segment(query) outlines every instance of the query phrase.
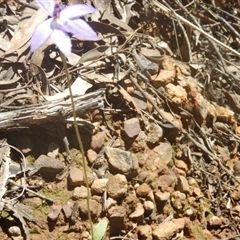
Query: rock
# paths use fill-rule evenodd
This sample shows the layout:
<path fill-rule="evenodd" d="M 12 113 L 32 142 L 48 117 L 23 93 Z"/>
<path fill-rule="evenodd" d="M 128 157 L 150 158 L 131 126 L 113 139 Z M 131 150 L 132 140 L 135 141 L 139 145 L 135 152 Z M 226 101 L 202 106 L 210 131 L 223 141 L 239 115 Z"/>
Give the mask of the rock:
<path fill-rule="evenodd" d="M 128 137 L 132 138 L 138 135 L 141 130 L 140 123 L 138 118 L 130 118 L 132 119 L 125 120 L 123 123 L 124 132 Z"/>
<path fill-rule="evenodd" d="M 150 240 L 151 238 L 152 233 L 152 229 L 150 225 L 140 225 L 142 226 L 138 226 L 138 231 L 139 239 L 148 239 Z"/>
<path fill-rule="evenodd" d="M 58 144 L 51 142 L 53 143 L 50 143 L 48 147 L 48 151 L 47 155 L 52 158 L 56 158 L 59 153 L 59 145 L 56 145 Z"/>
<path fill-rule="evenodd" d="M 183 229 L 185 225 L 185 220 L 184 218 L 180 218 L 178 219 L 172 219 L 174 220 L 164 222 L 157 226 L 154 230 L 152 234 L 154 238 L 154 239 L 159 240 L 168 240 L 172 239 L 174 235 Z"/>
<path fill-rule="evenodd" d="M 182 160 L 177 160 L 176 162 L 176 166 L 180 169 L 184 170 L 186 173 L 188 171 L 188 167 L 186 163 Z"/>
<path fill-rule="evenodd" d="M 155 88 L 160 88 L 158 87 L 165 86 L 167 84 L 171 83 L 174 79 L 175 75 L 175 70 L 169 70 L 161 69 L 159 73 L 160 74 L 153 75 L 152 78 L 152 83 Z"/>
<path fill-rule="evenodd" d="M 10 236 L 12 237 L 16 237 L 21 236 L 21 229 L 17 226 L 11 226 L 8 230 Z"/>
<path fill-rule="evenodd" d="M 62 207 L 61 205 L 52 205 L 50 209 L 48 214 L 48 218 L 52 221 L 56 221 L 61 211 Z"/>
<path fill-rule="evenodd" d="M 221 218 L 218 217 L 213 215 L 213 216 L 210 217 L 208 221 L 209 225 L 212 226 L 216 226 L 214 227 L 218 226 L 218 227 L 222 225 L 222 221 Z"/>
<path fill-rule="evenodd" d="M 188 194 L 190 190 L 189 187 L 189 185 L 187 179 L 183 176 L 179 176 L 177 180 L 177 187 L 176 187 L 180 192 Z"/>
<path fill-rule="evenodd" d="M 138 167 L 138 160 L 136 156 L 136 155 L 130 153 L 130 152 L 115 148 L 110 147 L 106 147 L 105 152 L 107 156 L 110 167 L 112 171 L 109 172 L 115 173 L 113 172 L 124 174 L 124 175 L 133 177 L 136 175 Z"/>
<path fill-rule="evenodd" d="M 77 186 L 81 186 L 84 182 L 84 178 L 83 171 L 80 169 L 76 167 L 72 167 L 69 172 L 68 181 L 69 186 L 73 187 Z"/>
<path fill-rule="evenodd" d="M 239 201 L 240 199 L 240 183 L 231 194 L 231 198 L 236 201 Z"/>
<path fill-rule="evenodd" d="M 66 204 L 62 206 L 62 208 L 64 215 L 67 219 L 70 218 L 70 217 L 72 213 L 72 204 Z"/>
<path fill-rule="evenodd" d="M 162 143 L 158 146 L 154 148 L 154 151 L 157 152 L 162 161 L 164 161 L 167 165 L 172 162 L 172 158 L 173 152 L 171 144 L 167 142 L 163 142 L 165 143 Z"/>
<path fill-rule="evenodd" d="M 169 174 L 168 175 L 164 175 L 160 176 L 158 180 L 159 184 L 158 184 L 159 186 L 163 185 L 170 186 L 174 183 L 176 179 L 173 175 Z"/>
<path fill-rule="evenodd" d="M 238 161 L 234 164 L 233 168 L 235 177 L 236 176 L 240 176 L 240 161 Z"/>
<path fill-rule="evenodd" d="M 179 210 L 183 208 L 186 202 L 186 196 L 185 194 L 180 192 L 181 191 L 176 191 L 172 193 L 171 196 L 171 200 L 172 204 L 174 207 L 175 208 Z"/>
<path fill-rule="evenodd" d="M 112 219 L 116 219 L 120 220 L 121 219 L 123 220 L 126 215 L 126 209 L 124 207 L 116 205 L 117 206 L 113 206 L 108 209 L 108 214 L 111 220 Z"/>
<path fill-rule="evenodd" d="M 146 141 L 151 144 L 155 144 L 159 142 L 162 138 L 163 134 L 163 129 L 158 125 L 154 123 L 150 123 L 147 130 L 148 130 L 147 138 Z"/>
<path fill-rule="evenodd" d="M 96 152 L 91 149 L 90 148 L 87 152 L 87 157 L 89 162 L 92 164 L 96 161 L 97 157 L 98 156 Z"/>
<path fill-rule="evenodd" d="M 156 201 L 157 201 L 161 203 L 162 202 L 166 202 L 170 197 L 170 193 L 168 192 L 161 192 L 159 189 L 158 191 L 154 193 L 154 194 Z"/>
<path fill-rule="evenodd" d="M 107 187 L 107 192 L 110 197 L 114 199 L 119 199 L 124 196 L 126 195 L 128 187 L 128 183 L 126 178 L 125 176 L 120 174 L 115 175 L 111 175 L 110 173 L 108 180 Z"/>
<path fill-rule="evenodd" d="M 187 93 L 183 87 L 179 85 L 175 85 L 171 83 L 169 83 L 168 85 L 167 83 L 165 90 L 166 88 L 166 93 L 168 98 L 176 104 L 182 106 L 187 102 Z"/>
<path fill-rule="evenodd" d="M 80 186 L 82 187 L 75 187 L 73 193 L 72 199 L 74 200 L 85 199 L 87 198 L 87 188 L 84 186 Z"/>
<path fill-rule="evenodd" d="M 108 179 L 106 178 L 102 178 L 104 179 L 98 179 L 94 180 L 94 181 L 91 187 L 91 190 L 93 194 L 102 194 L 106 191 L 107 187 Z"/>
<path fill-rule="evenodd" d="M 103 146 L 106 139 L 106 134 L 103 132 L 97 132 L 96 134 L 92 136 L 91 147 L 93 150 L 98 152 Z"/>
<path fill-rule="evenodd" d="M 129 218 L 132 219 L 138 218 L 143 216 L 144 212 L 144 209 L 142 204 L 141 203 L 137 203 L 137 205 L 134 212 L 129 215 Z"/>
<path fill-rule="evenodd" d="M 29 176 L 30 176 L 36 173 L 36 172 L 40 172 L 45 179 L 47 178 L 54 177 L 59 173 L 65 168 L 64 164 L 58 160 L 54 158 L 49 157 L 45 155 L 40 155 L 34 163 L 33 165 L 35 169 L 32 170 L 28 172 Z"/>
<path fill-rule="evenodd" d="M 150 186 L 148 184 L 144 183 L 142 184 L 141 185 L 137 187 L 136 192 L 137 196 L 140 197 L 147 197 L 148 195 L 152 190 Z"/>
<path fill-rule="evenodd" d="M 98 202 L 98 201 L 94 199 L 90 199 L 90 209 L 91 215 L 93 219 L 93 220 L 98 217 L 99 217 L 102 211 L 102 204 Z M 87 202 L 85 198 L 84 200 L 80 200 L 79 203 L 79 208 L 81 212 L 82 213 L 83 213 L 86 217 L 88 212 L 87 209 Z"/>
<path fill-rule="evenodd" d="M 145 211 L 149 213 L 150 212 L 152 212 L 155 207 L 154 203 L 153 202 L 148 200 L 149 201 L 144 201 L 144 206 L 143 204 Z"/>

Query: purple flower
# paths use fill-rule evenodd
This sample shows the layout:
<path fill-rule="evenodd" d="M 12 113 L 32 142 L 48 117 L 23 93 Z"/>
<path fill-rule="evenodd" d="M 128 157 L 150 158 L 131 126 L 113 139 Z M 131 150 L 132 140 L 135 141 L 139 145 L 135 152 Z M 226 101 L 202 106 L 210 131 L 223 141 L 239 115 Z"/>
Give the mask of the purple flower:
<path fill-rule="evenodd" d="M 65 56 L 69 56 L 71 52 L 71 41 L 68 33 L 71 33 L 87 40 L 98 40 L 97 34 L 93 30 L 84 20 L 77 18 L 79 17 L 93 12 L 96 10 L 92 7 L 87 5 L 81 4 L 76 4 L 68 6 L 64 8 L 60 5 L 54 2 L 54 0 L 35 0 L 51 17 L 46 20 L 38 25 L 35 29 L 32 36 L 31 41 L 31 46 L 30 48 L 32 52 L 39 48 L 46 40 L 50 37 L 60 50 Z"/>

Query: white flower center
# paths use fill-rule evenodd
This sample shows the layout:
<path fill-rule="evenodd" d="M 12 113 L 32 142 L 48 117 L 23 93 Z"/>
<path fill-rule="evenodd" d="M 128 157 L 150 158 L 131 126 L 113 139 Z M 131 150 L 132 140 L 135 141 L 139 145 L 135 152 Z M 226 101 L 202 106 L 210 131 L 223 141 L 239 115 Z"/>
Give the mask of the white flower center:
<path fill-rule="evenodd" d="M 61 27 L 68 21 L 63 19 L 62 19 L 59 17 L 54 17 L 51 23 L 51 28 L 54 29 L 61 30 Z"/>

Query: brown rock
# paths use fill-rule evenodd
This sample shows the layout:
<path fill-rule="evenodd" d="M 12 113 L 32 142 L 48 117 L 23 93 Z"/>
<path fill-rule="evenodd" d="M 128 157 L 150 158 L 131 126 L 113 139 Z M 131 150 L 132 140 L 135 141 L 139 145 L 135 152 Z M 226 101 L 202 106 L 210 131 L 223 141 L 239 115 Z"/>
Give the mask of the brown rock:
<path fill-rule="evenodd" d="M 146 139 L 148 143 L 154 144 L 158 143 L 161 139 L 163 135 L 163 129 L 158 125 L 154 123 L 150 123 L 147 130 L 148 130 L 147 139 Z"/>
<path fill-rule="evenodd" d="M 152 236 L 153 234 L 154 239 L 159 240 L 168 240 L 172 239 L 173 236 L 177 233 L 184 228 L 185 224 L 185 220 L 184 218 L 180 218 L 178 219 L 172 219 L 174 220 L 164 222 L 157 226 L 157 228 L 153 231 Z"/>
<path fill-rule="evenodd" d="M 187 102 L 187 93 L 184 88 L 179 85 L 177 85 L 177 86 L 171 83 L 170 83 L 166 85 L 166 91 L 168 98 L 174 102 L 174 103 L 179 105 L 182 106 Z"/>
<path fill-rule="evenodd" d="M 69 218 L 71 216 L 72 212 L 72 204 L 66 204 L 62 206 L 62 209 L 64 214 L 66 218 Z"/>
<path fill-rule="evenodd" d="M 143 216 L 144 213 L 144 209 L 142 204 L 141 203 L 137 203 L 137 205 L 135 211 L 129 215 L 129 218 L 132 219 L 138 218 Z"/>
<path fill-rule="evenodd" d="M 75 187 L 73 193 L 72 199 L 74 200 L 85 199 L 87 198 L 87 188 L 84 186 L 80 186 L 82 187 Z"/>
<path fill-rule="evenodd" d="M 69 186 L 75 187 L 76 186 L 81 186 L 84 182 L 84 176 L 82 170 L 76 167 L 72 167 L 69 172 L 68 180 Z"/>
<path fill-rule="evenodd" d="M 90 199 L 90 209 L 91 215 L 93 218 L 94 219 L 100 216 L 100 215 L 102 211 L 102 204 L 98 202 L 98 201 L 94 199 Z M 88 211 L 87 210 L 87 202 L 85 198 L 84 200 L 80 200 L 79 203 L 79 208 L 81 212 L 82 213 L 87 216 Z"/>
<path fill-rule="evenodd" d="M 179 176 L 177 180 L 177 190 L 179 190 L 181 192 L 188 194 L 190 190 L 189 187 L 189 185 L 187 179 L 183 176 Z"/>
<path fill-rule="evenodd" d="M 166 202 L 170 197 L 170 193 L 168 192 L 162 192 L 158 190 L 158 191 L 154 193 L 154 194 L 156 201 L 161 202 Z"/>
<path fill-rule="evenodd" d="M 97 154 L 94 150 L 90 149 L 87 151 L 87 156 L 88 160 L 91 164 L 94 163 L 97 158 L 98 155 Z"/>
<path fill-rule="evenodd" d="M 147 197 L 148 195 L 152 190 L 150 186 L 148 184 L 144 183 L 142 184 L 141 185 L 137 187 L 136 192 L 137 196 L 140 197 Z"/>
<path fill-rule="evenodd" d="M 106 134 L 103 132 L 97 132 L 96 134 L 92 136 L 91 147 L 94 151 L 99 151 L 103 146 L 106 138 Z"/>
<path fill-rule="evenodd" d="M 104 179 L 96 179 L 93 183 L 91 187 L 91 190 L 93 194 L 103 194 L 103 192 L 105 192 L 107 188 L 108 179 L 106 178 L 102 178 Z"/>
<path fill-rule="evenodd" d="M 150 239 L 148 240 L 152 239 L 152 230 L 151 226 L 147 225 L 140 225 L 142 226 L 138 226 L 138 234 L 141 240 L 142 239 Z"/>
<path fill-rule="evenodd" d="M 109 196 L 114 199 L 118 199 L 126 195 L 128 187 L 127 180 L 125 176 L 120 174 L 112 175 L 110 173 L 108 180 L 107 187 L 107 191 Z"/>
<path fill-rule="evenodd" d="M 160 88 L 158 87 L 164 86 L 169 83 L 170 83 L 174 80 L 175 74 L 175 70 L 169 70 L 161 69 L 159 73 L 160 74 L 153 75 L 152 78 L 152 83 L 155 88 Z"/>
<path fill-rule="evenodd" d="M 240 199 L 240 183 L 237 188 L 231 193 L 231 198 L 236 201 L 239 201 Z"/>
<path fill-rule="evenodd" d="M 208 221 L 210 226 L 221 226 L 222 225 L 222 221 L 221 218 L 218 217 L 213 215 L 213 216 L 210 217 Z"/>

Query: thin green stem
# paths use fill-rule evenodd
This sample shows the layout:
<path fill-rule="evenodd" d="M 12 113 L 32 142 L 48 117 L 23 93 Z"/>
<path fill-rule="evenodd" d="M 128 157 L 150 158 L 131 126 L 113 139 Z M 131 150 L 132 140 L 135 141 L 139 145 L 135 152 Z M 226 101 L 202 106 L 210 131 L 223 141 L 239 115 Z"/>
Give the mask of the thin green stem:
<path fill-rule="evenodd" d="M 93 235 L 93 226 L 90 209 L 90 189 L 87 177 L 87 165 L 85 155 L 81 138 L 79 131 L 77 122 L 76 118 L 76 114 L 74 101 L 71 87 L 69 74 L 67 65 L 66 61 L 66 57 L 61 53 L 60 53 L 64 68 L 64 69 L 66 73 L 67 82 L 69 90 L 70 97 L 72 106 L 73 113 L 73 117 L 74 121 L 73 122 L 75 130 L 81 153 L 82 153 L 83 165 L 84 176 L 86 184 L 87 192 L 87 203 L 88 217 L 90 224 L 91 239 L 94 240 Z"/>

